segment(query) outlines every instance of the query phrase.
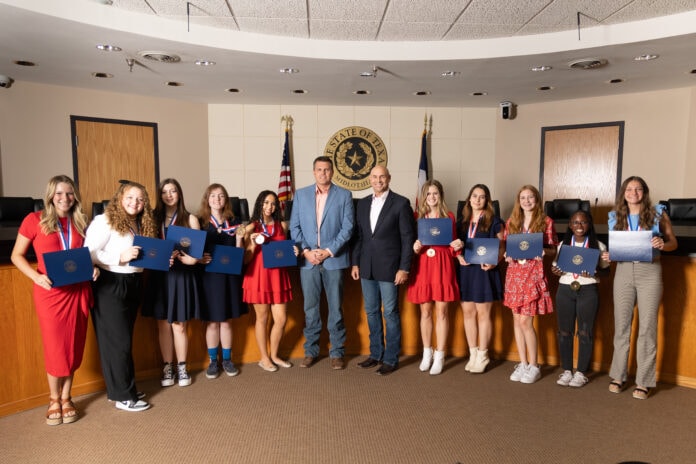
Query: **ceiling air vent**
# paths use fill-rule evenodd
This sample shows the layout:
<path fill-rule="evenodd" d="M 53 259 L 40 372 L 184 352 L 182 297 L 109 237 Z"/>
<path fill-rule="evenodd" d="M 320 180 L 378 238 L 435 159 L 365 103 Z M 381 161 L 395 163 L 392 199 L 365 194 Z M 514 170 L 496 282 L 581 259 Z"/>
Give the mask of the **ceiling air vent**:
<path fill-rule="evenodd" d="M 143 51 L 138 54 L 146 59 L 153 61 L 164 63 L 177 63 L 181 61 L 181 59 L 179 56 L 159 51 Z"/>
<path fill-rule="evenodd" d="M 596 69 L 601 68 L 607 65 L 608 63 L 606 59 L 598 59 L 593 58 L 589 59 L 583 59 L 579 60 L 569 63 L 569 67 L 573 69 L 581 69 L 585 70 Z"/>

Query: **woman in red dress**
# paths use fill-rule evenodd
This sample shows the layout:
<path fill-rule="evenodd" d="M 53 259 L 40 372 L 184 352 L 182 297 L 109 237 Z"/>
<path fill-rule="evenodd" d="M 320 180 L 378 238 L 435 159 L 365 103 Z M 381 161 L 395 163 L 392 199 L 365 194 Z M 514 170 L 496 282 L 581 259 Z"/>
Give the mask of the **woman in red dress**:
<path fill-rule="evenodd" d="M 85 344 L 89 313 L 93 300 L 90 282 L 83 282 L 55 288 L 46 273 L 43 253 L 82 247 L 88 218 L 83 212 L 79 193 L 72 179 L 66 176 L 60 175 L 50 179 L 45 194 L 45 210 L 38 212 L 30 213 L 21 224 L 11 256 L 14 265 L 34 282 L 33 295 L 42 336 L 50 399 L 46 419 L 48 426 L 75 422 L 79 417 L 71 398 L 71 390 L 74 373 L 81 364 Z M 26 253 L 32 244 L 38 261 L 36 270 L 27 260 Z M 93 277 L 97 278 L 98 272 L 96 268 Z"/>
<path fill-rule="evenodd" d="M 256 199 L 250 223 L 247 227 L 245 236 L 249 238 L 247 245 L 247 256 L 251 256 L 250 261 L 246 268 L 243 283 L 243 298 L 245 302 L 253 304 L 256 315 L 255 332 L 261 358 L 258 365 L 267 372 L 274 372 L 278 370 L 278 366 L 286 368 L 292 367 L 291 363 L 280 358 L 278 352 L 286 321 L 287 302 L 292 299 L 290 279 L 285 268 L 264 268 L 261 250 L 264 242 L 286 240 L 287 222 L 281 221 L 279 200 L 274 192 L 267 190 L 261 192 Z M 273 316 L 273 325 L 270 332 L 270 357 L 268 350 L 268 339 L 267 332 L 269 313 Z M 298 253 L 297 247 L 293 248 L 296 256 Z"/>
<path fill-rule="evenodd" d="M 449 302 L 459 301 L 459 291 L 455 271 L 455 256 L 461 251 L 461 241 L 453 240 L 448 246 L 423 246 L 420 240 L 416 240 L 413 247 L 415 255 L 412 265 L 411 276 L 407 291 L 407 297 L 412 303 L 420 305 L 421 315 L 420 321 L 421 335 L 424 349 L 422 362 L 418 368 L 423 372 L 428 371 L 432 375 L 440 374 L 444 365 L 445 347 L 449 326 Z M 452 229 L 452 238 L 456 240 L 456 224 L 454 216 L 445 205 L 443 187 L 438 180 L 429 180 L 422 187 L 416 219 L 449 217 Z M 436 351 L 432 350 L 433 307 L 436 313 L 435 327 L 437 342 Z"/>

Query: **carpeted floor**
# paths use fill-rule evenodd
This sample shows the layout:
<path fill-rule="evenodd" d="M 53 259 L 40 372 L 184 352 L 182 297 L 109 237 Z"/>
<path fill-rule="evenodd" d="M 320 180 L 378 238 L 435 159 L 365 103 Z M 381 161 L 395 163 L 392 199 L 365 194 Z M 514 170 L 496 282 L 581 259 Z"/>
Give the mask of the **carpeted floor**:
<path fill-rule="evenodd" d="M 643 462 L 655 464 L 696 462 L 696 389 L 661 385 L 647 401 L 633 400 L 630 389 L 618 395 L 607 392 L 608 376 L 599 374 L 580 390 L 555 385 L 559 368 L 542 368 L 543 379 L 531 386 L 507 380 L 514 366 L 511 362 L 495 363 L 486 374 L 474 375 L 464 372 L 464 359 L 448 358 L 443 375 L 431 376 L 418 370 L 418 358 L 403 359 L 400 370 L 385 378 L 356 366 L 363 357 L 349 359 L 346 371 L 332 371 L 326 357 L 309 369 L 300 369 L 298 360 L 294 360 L 295 367 L 268 374 L 254 364 L 241 366 L 241 375 L 208 380 L 202 372 L 195 372 L 193 386 L 160 388 L 157 379 L 138 384 L 154 407 L 143 413 L 129 413 L 115 409 L 103 393 L 75 398 L 83 417 L 75 423 L 51 427 L 44 424 L 45 406 L 0 419 L 0 463 L 340 463 L 600 463 Z"/>

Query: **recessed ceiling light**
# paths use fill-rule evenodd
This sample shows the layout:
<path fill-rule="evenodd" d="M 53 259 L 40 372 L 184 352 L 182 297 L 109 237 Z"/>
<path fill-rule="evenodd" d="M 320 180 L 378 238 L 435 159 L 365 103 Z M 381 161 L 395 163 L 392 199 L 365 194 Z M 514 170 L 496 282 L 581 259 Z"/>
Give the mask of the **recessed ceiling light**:
<path fill-rule="evenodd" d="M 296 89 L 291 91 L 293 92 L 291 93 L 298 94 L 304 94 L 308 93 L 308 91 L 304 89 Z"/>
<path fill-rule="evenodd" d="M 692 74 L 696 74 L 696 69 L 693 69 L 689 72 Z"/>
<path fill-rule="evenodd" d="M 103 51 L 109 51 L 118 52 L 122 51 L 122 48 L 114 45 L 104 44 L 100 44 L 96 45 L 96 48 Z"/>
<path fill-rule="evenodd" d="M 607 59 L 589 58 L 579 60 L 569 63 L 569 67 L 573 69 L 590 70 L 600 68 L 606 66 L 608 63 Z"/>
<path fill-rule="evenodd" d="M 616 78 L 608 81 L 608 83 L 612 84 L 623 83 L 624 81 L 624 79 L 620 78 Z"/>
<path fill-rule="evenodd" d="M 352 94 L 361 95 L 367 95 L 371 94 L 371 91 L 367 90 L 357 90 L 352 92 L 354 93 Z"/>
<path fill-rule="evenodd" d="M 241 91 L 240 89 L 234 88 L 230 88 L 226 89 L 226 92 L 233 93 L 240 93 Z"/>
<path fill-rule="evenodd" d="M 431 95 L 431 91 L 417 91 L 413 93 L 413 95 L 418 96 L 424 96 Z"/>
<path fill-rule="evenodd" d="M 165 85 L 175 87 L 179 86 L 183 86 L 183 83 L 174 81 L 169 81 L 165 82 Z"/>
<path fill-rule="evenodd" d="M 20 66 L 31 67 L 36 66 L 36 63 L 30 61 L 20 60 L 14 60 L 13 63 Z"/>
<path fill-rule="evenodd" d="M 551 70 L 552 68 L 551 66 L 543 65 L 539 66 L 535 66 L 531 68 L 532 71 L 537 72 L 541 72 Z"/>
<path fill-rule="evenodd" d="M 541 86 L 536 89 L 540 91 L 545 91 L 552 90 L 555 88 L 551 86 Z"/>
<path fill-rule="evenodd" d="M 299 70 L 296 68 L 281 68 L 279 71 L 280 73 L 291 74 L 299 73 Z"/>
<path fill-rule="evenodd" d="M 176 55 L 161 51 L 142 51 L 137 53 L 144 58 L 149 60 L 164 63 L 177 63 L 181 61 L 180 57 Z"/>
<path fill-rule="evenodd" d="M 196 65 L 201 66 L 212 66 L 216 65 L 216 62 L 207 60 L 196 60 L 195 63 Z"/>
<path fill-rule="evenodd" d="M 648 61 L 656 59 L 660 56 L 656 54 L 644 54 L 634 57 L 635 62 L 636 61 Z"/>
<path fill-rule="evenodd" d="M 469 94 L 472 96 L 485 96 L 489 94 L 485 91 L 476 91 L 478 92 L 473 92 Z"/>
<path fill-rule="evenodd" d="M 457 71 L 444 71 L 446 72 L 442 72 L 441 75 L 443 77 L 455 77 L 461 74 L 461 72 Z"/>
<path fill-rule="evenodd" d="M 361 72 L 360 75 L 362 77 L 376 77 L 376 72 L 371 71 L 367 71 L 365 72 Z"/>
<path fill-rule="evenodd" d="M 112 78 L 113 76 L 112 74 L 103 72 L 93 72 L 92 75 L 93 77 L 100 78 Z"/>

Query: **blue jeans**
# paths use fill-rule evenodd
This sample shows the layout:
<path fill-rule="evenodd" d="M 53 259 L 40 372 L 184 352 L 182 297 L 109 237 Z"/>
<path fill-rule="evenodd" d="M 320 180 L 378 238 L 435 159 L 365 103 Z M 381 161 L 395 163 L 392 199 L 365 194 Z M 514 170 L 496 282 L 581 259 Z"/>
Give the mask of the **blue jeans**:
<path fill-rule="evenodd" d="M 361 279 L 361 283 L 367 320 L 369 329 L 370 357 L 396 367 L 398 364 L 401 341 L 401 332 L 400 317 L 398 305 L 398 288 L 393 282 L 379 281 L 367 279 Z M 386 349 L 382 319 L 383 315 L 386 328 Z M 382 304 L 384 308 L 382 315 L 381 309 Z"/>
<path fill-rule="evenodd" d="M 328 320 L 327 325 L 331 347 L 329 353 L 332 358 L 344 357 L 344 346 L 346 334 L 343 318 L 342 306 L 344 279 L 344 269 L 334 270 L 326 270 L 321 264 L 308 269 L 300 269 L 301 284 L 304 298 L 305 323 L 304 334 L 306 340 L 304 344 L 305 356 L 317 357 L 319 353 L 319 340 L 322 327 L 322 322 L 320 312 L 320 301 L 322 285 L 325 291 L 328 304 Z"/>

